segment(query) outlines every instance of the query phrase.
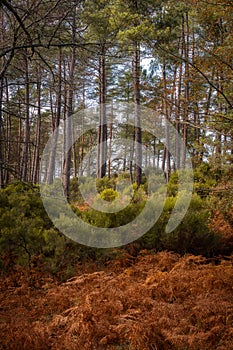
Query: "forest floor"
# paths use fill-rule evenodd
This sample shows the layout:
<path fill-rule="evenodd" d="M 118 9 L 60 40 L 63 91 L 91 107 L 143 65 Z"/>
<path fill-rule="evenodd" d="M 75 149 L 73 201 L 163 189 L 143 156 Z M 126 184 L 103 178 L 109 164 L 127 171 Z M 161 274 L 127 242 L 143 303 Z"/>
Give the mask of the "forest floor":
<path fill-rule="evenodd" d="M 77 276 L 62 283 L 35 268 L 29 272 L 19 268 L 11 276 L 1 277 L 0 286 L 0 350 L 44 350 L 48 349 L 59 350 L 93 350 L 109 349 L 116 350 L 158 350 L 168 349 L 233 350 L 233 256 L 216 261 L 198 256 L 187 255 L 182 257 L 176 254 L 167 252 L 156 253 L 143 250 L 136 258 L 126 254 L 119 259 L 111 262 L 104 268 L 98 270 L 91 266 L 77 266 Z"/>

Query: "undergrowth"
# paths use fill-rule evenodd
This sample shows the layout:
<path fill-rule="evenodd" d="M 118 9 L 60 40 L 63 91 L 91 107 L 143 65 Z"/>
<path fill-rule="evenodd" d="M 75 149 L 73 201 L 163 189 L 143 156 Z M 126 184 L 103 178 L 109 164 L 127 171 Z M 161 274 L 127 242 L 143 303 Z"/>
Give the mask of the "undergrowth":
<path fill-rule="evenodd" d="M 0 349 L 17 350 L 44 350 L 48 349 L 63 350 L 100 350 L 104 349 L 119 350 L 152 350 L 156 349 L 193 350 L 232 350 L 233 328 L 233 257 L 219 261 L 191 255 L 180 256 L 174 253 L 162 252 L 156 254 L 150 251 L 141 251 L 137 258 L 133 257 L 126 253 L 114 261 L 110 261 L 104 269 L 98 271 L 95 266 L 76 265 L 76 276 L 62 283 L 48 275 L 39 272 L 38 268 L 30 271 L 20 268 L 11 276 L 0 279 Z"/>

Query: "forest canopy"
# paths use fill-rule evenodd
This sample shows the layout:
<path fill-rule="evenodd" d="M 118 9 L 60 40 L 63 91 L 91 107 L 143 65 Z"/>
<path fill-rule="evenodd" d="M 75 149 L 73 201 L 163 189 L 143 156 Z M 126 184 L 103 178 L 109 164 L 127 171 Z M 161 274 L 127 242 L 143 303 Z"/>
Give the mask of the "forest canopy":
<path fill-rule="evenodd" d="M 232 165 L 233 148 L 232 143 L 232 109 L 233 105 L 232 88 L 233 69 L 232 64 L 232 23 L 233 7 L 230 1 L 219 0 L 210 2 L 200 1 L 130 1 L 96 1 L 90 0 L 65 3 L 61 1 L 13 1 L 3 0 L 0 7 L 0 136 L 0 186 L 3 187 L 15 179 L 35 183 L 39 182 L 40 159 L 45 145 L 51 134 L 62 122 L 70 130 L 69 117 L 77 111 L 81 111 L 97 103 L 104 105 L 113 101 L 130 102 L 150 108 L 162 115 L 175 127 L 191 154 L 194 168 L 206 162 L 218 170 Z M 68 150 L 64 151 L 63 178 L 65 190 L 68 196 L 70 178 L 88 174 L 89 169 L 82 169 L 82 162 L 93 146 L 105 142 L 106 146 L 99 149 L 96 164 L 95 175 L 99 178 L 121 172 L 130 172 L 133 182 L 142 183 L 142 167 L 145 162 L 140 151 L 140 143 L 146 146 L 149 166 L 158 158 L 168 181 L 173 168 L 182 167 L 183 157 L 182 152 L 178 149 L 175 165 L 166 147 L 158 140 L 140 129 L 140 117 L 137 113 L 134 130 L 122 125 L 122 130 L 116 130 L 113 125 L 105 125 L 106 112 L 104 107 L 99 118 L 103 126 L 84 135 Z M 116 163 L 110 158 L 112 138 L 122 136 L 136 140 L 135 149 L 126 150 L 124 158 Z M 48 182 L 54 178 L 52 157 L 47 177 Z"/>

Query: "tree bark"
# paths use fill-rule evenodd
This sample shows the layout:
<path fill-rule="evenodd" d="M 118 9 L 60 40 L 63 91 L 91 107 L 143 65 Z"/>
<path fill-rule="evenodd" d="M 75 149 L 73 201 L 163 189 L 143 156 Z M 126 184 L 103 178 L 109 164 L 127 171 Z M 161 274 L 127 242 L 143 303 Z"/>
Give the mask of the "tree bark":
<path fill-rule="evenodd" d="M 187 125 L 189 110 L 190 85 L 190 80 L 189 59 L 189 34 L 190 36 L 189 29 L 189 15 L 187 10 L 186 12 L 183 21 L 183 27 L 182 31 L 183 31 L 184 52 L 185 58 L 185 80 L 184 84 L 185 94 L 184 98 L 185 98 L 184 106 L 183 125 L 183 143 L 186 147 L 187 146 L 188 136 L 188 129 Z M 181 159 L 182 167 L 185 167 L 186 157 L 186 152 L 184 146 L 182 150 L 182 155 Z"/>
<path fill-rule="evenodd" d="M 165 173 L 166 180 L 167 184 L 169 180 L 170 179 L 171 167 L 170 146 L 170 141 L 169 122 L 168 110 L 167 101 L 167 95 L 166 68 L 165 61 L 163 64 L 163 88 L 164 92 L 163 103 L 163 113 L 165 117 L 165 146 L 166 144 L 164 151 L 165 152 L 164 157 L 164 161 Z"/>
<path fill-rule="evenodd" d="M 72 124 L 71 117 L 73 113 L 73 105 L 74 83 L 74 77 L 76 57 L 76 50 L 74 45 L 71 51 L 71 57 L 69 69 L 69 74 L 67 94 L 67 104 L 65 118 L 65 137 L 64 154 L 63 177 L 63 182 L 64 192 L 65 196 L 69 199 L 70 182 L 71 170 L 71 155 L 72 153 L 70 145 L 72 145 L 72 135 L 73 137 L 72 128 Z M 75 32 L 76 28 L 75 21 L 75 17 L 74 15 L 73 24 L 73 40 L 75 40 Z"/>
<path fill-rule="evenodd" d="M 25 68 L 25 114 L 24 135 L 24 144 L 22 162 L 22 181 L 26 181 L 25 182 L 29 180 L 29 153 L 30 133 L 30 103 L 29 74 L 29 62 L 28 58 L 27 49 L 24 54 Z"/>
<path fill-rule="evenodd" d="M 55 163 L 57 144 L 58 134 L 58 130 L 60 122 L 61 116 L 61 109 L 62 89 L 62 53 L 60 48 L 59 52 L 58 67 L 58 81 L 57 98 L 57 102 L 56 115 L 52 123 L 53 125 L 53 136 L 51 150 L 49 161 L 47 176 L 46 182 L 49 184 L 53 183 L 55 168 Z"/>
<path fill-rule="evenodd" d="M 40 142 L 41 136 L 40 138 L 41 128 L 41 67 L 38 67 L 37 76 L 37 123 L 36 127 L 35 144 L 34 151 L 33 170 L 33 179 L 32 179 L 35 184 L 39 182 L 39 166 L 40 146 Z"/>
<path fill-rule="evenodd" d="M 3 157 L 3 141 L 2 143 L 3 135 L 3 126 L 2 109 L 3 91 L 3 78 L 1 78 L 0 81 L 0 188 L 3 188 L 4 186 L 4 178 Z"/>
<path fill-rule="evenodd" d="M 133 84 L 134 92 L 135 115 L 135 139 L 134 137 L 135 145 L 135 182 L 136 182 L 138 186 L 140 186 L 142 179 L 142 144 L 141 146 L 142 140 L 141 124 L 140 109 L 140 47 L 138 43 L 136 42 L 134 46 L 132 65 Z"/>
<path fill-rule="evenodd" d="M 105 47 L 103 44 L 101 51 L 99 59 L 99 111 L 100 109 L 99 118 L 98 138 L 97 153 L 97 178 L 101 178 L 106 175 L 107 167 L 107 132 L 106 109 L 106 72 L 105 51 Z"/>
<path fill-rule="evenodd" d="M 109 128 L 110 129 L 109 132 L 109 140 L 108 157 L 108 177 L 110 180 L 111 174 L 111 162 L 112 146 L 113 130 L 113 105 L 111 108 L 111 118 Z"/>

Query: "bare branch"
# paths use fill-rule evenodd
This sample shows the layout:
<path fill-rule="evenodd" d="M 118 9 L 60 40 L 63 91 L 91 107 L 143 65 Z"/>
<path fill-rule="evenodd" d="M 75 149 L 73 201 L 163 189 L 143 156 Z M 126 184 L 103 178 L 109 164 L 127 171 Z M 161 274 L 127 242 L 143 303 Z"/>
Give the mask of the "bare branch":
<path fill-rule="evenodd" d="M 21 18 L 18 14 L 17 12 L 11 4 L 11 3 L 6 0 L 1 0 L 3 5 L 5 5 L 5 6 L 14 16 L 18 22 L 20 26 L 23 30 L 27 36 L 30 42 L 32 42 L 32 40 L 30 34 L 26 28 Z"/>

